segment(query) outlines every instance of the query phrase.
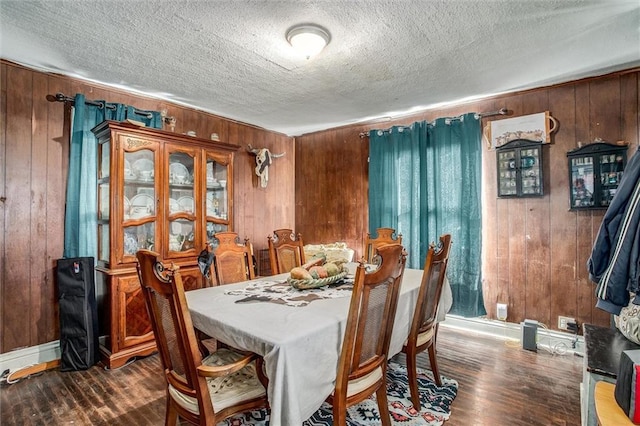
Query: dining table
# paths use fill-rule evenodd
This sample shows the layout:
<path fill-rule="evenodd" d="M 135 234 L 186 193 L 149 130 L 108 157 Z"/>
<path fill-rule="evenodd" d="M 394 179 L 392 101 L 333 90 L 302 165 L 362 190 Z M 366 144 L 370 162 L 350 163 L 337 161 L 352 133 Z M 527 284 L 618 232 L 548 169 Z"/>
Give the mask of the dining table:
<path fill-rule="evenodd" d="M 351 292 L 348 285 L 343 291 L 332 290 L 329 297 L 323 298 L 325 289 L 299 291 L 301 295 L 320 295 L 316 300 L 288 303 L 256 297 L 249 297 L 256 288 L 277 288 L 290 293 L 292 289 L 286 285 L 289 274 L 280 274 L 242 282 L 187 291 L 186 298 L 194 327 L 209 336 L 237 349 L 251 351 L 263 357 L 265 362 L 265 371 L 269 381 L 267 391 L 270 407 L 270 425 L 299 426 L 317 410 L 334 389 L 339 357 L 347 320 Z M 401 351 L 409 333 L 423 270 L 406 268 L 403 274 L 389 352 L 389 358 Z M 446 279 L 439 304 L 438 321 L 443 320 L 452 303 L 451 289 Z M 353 277 L 357 263 L 348 263 L 349 277 Z"/>

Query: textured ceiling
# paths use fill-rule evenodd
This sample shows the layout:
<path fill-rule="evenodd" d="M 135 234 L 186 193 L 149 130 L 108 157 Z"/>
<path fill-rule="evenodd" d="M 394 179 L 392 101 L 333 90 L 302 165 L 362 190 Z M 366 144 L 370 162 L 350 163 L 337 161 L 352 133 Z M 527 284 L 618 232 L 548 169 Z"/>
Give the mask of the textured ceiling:
<path fill-rule="evenodd" d="M 402 115 L 446 103 L 571 80 L 640 65 L 640 0 L 490 0 L 268 1 L 68 0 L 62 1 L 0 0 L 0 57 L 36 69 L 68 75 L 147 94 L 290 135 L 296 135 L 366 120 Z M 328 29 L 333 39 L 321 54 L 309 60 L 296 57 L 285 39 L 285 31 L 294 24 L 314 22 Z"/>

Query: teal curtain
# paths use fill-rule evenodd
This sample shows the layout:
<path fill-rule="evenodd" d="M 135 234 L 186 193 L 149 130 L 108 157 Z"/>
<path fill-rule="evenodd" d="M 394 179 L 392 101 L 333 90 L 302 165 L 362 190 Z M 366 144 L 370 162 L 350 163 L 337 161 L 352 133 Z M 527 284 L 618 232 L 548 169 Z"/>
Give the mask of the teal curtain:
<path fill-rule="evenodd" d="M 66 197 L 64 248 L 63 254 L 64 258 L 83 257 L 92 257 L 97 258 L 97 141 L 91 129 L 104 120 L 111 120 L 122 121 L 128 118 L 144 122 L 148 127 L 162 128 L 162 117 L 158 111 L 140 111 L 127 105 L 108 103 L 104 101 L 86 101 L 85 96 L 81 94 L 76 94 L 72 113 L 72 117 L 69 164 Z"/>
<path fill-rule="evenodd" d="M 429 243 L 436 242 L 442 233 L 452 234 L 452 244 L 447 275 L 453 292 L 453 304 L 451 313 L 472 317 L 486 314 L 482 298 L 481 277 L 481 133 L 480 122 L 472 112 L 459 117 L 437 119 L 433 123 L 417 122 L 408 127 L 396 127 L 386 130 L 372 130 L 369 135 L 370 145 L 369 184 L 369 224 L 371 234 L 379 227 L 393 227 L 403 236 L 403 244 L 409 253 L 408 267 L 422 269 Z"/>

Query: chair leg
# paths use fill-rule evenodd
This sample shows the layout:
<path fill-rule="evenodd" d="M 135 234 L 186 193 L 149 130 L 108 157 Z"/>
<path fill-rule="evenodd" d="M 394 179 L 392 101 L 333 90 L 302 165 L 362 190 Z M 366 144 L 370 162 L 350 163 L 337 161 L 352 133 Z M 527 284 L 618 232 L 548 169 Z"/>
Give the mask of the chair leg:
<path fill-rule="evenodd" d="M 337 404 L 335 400 L 332 402 L 333 406 L 333 426 L 346 426 L 346 406 L 338 403 Z"/>
<path fill-rule="evenodd" d="M 173 426 L 177 425 L 178 417 L 178 413 L 173 405 L 171 401 L 171 397 L 167 395 L 166 414 L 165 425 L 168 426 Z"/>
<path fill-rule="evenodd" d="M 435 342 L 432 342 L 430 346 L 428 348 L 429 357 L 430 361 L 431 369 L 434 376 L 434 380 L 437 386 L 442 386 L 442 383 L 438 368 L 437 363 L 436 357 Z"/>
<path fill-rule="evenodd" d="M 381 418 L 381 422 L 383 426 L 391 426 L 391 419 L 389 411 L 388 400 L 386 390 L 387 390 L 386 381 L 380 386 L 376 392 L 376 398 Z"/>
<path fill-rule="evenodd" d="M 421 407 L 418 388 L 417 377 L 417 364 L 416 355 L 415 351 L 408 350 L 406 353 L 406 358 L 408 375 L 408 379 L 411 397 L 412 404 L 416 410 L 420 411 Z"/>
<path fill-rule="evenodd" d="M 263 358 L 259 356 L 255 361 L 256 373 L 259 380 L 266 390 L 268 389 L 268 385 L 269 383 L 268 378 L 265 372 L 265 367 L 264 360 Z"/>

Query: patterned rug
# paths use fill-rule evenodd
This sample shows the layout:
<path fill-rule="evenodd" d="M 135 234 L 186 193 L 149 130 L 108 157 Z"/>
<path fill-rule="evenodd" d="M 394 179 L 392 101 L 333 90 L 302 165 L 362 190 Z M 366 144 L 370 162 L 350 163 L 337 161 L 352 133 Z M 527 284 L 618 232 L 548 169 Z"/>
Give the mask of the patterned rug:
<path fill-rule="evenodd" d="M 418 379 L 421 404 L 421 408 L 419 412 L 413 409 L 410 399 L 406 367 L 394 362 L 389 362 L 387 372 L 387 392 L 390 412 L 393 425 L 404 426 L 414 426 L 421 425 L 438 426 L 443 424 L 450 416 L 450 407 L 457 394 L 458 384 L 455 380 L 442 378 L 443 386 L 439 387 L 434 383 L 431 371 L 418 370 Z M 348 409 L 347 426 L 377 426 L 381 424 L 380 416 L 375 399 L 372 397 Z M 275 426 L 269 424 L 269 416 L 265 409 L 237 415 L 222 422 L 217 426 Z M 333 426 L 331 405 L 325 404 L 305 422 L 302 426 Z"/>

